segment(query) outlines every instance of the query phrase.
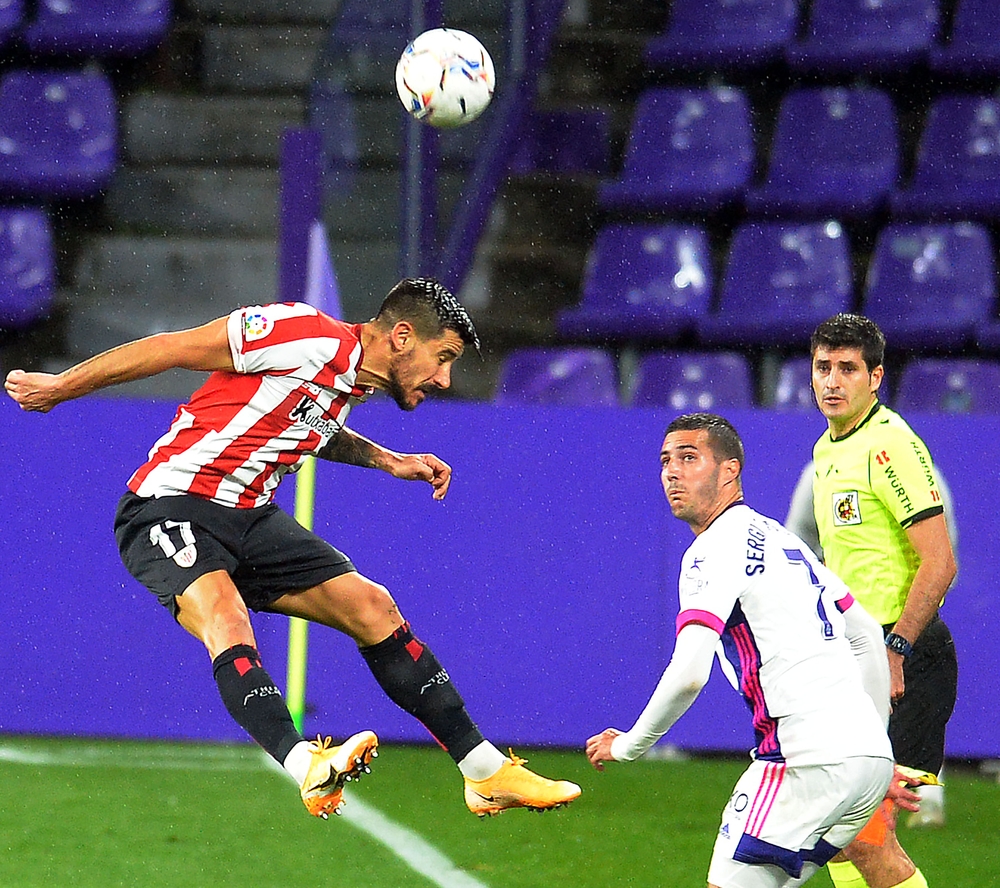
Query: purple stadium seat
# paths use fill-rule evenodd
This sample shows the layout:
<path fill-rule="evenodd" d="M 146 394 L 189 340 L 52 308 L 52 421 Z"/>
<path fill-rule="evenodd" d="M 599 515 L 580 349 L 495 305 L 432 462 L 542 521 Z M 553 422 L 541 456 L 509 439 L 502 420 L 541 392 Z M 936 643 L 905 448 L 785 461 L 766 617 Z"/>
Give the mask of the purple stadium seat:
<path fill-rule="evenodd" d="M 781 365 L 775 387 L 773 402 L 773 409 L 784 411 L 797 411 L 808 412 L 817 409 L 812 389 L 811 359 L 808 355 L 786 359 Z"/>
<path fill-rule="evenodd" d="M 901 410 L 925 410 L 949 413 L 981 413 L 1000 414 L 1000 362 L 975 359 L 925 358 L 912 361 L 904 368 L 896 401 L 896 407 Z"/>
<path fill-rule="evenodd" d="M 828 73 L 899 70 L 925 58 L 937 36 L 939 19 L 938 0 L 813 0 L 806 35 L 802 41 L 789 44 L 786 50 L 786 58 L 792 68 Z"/>
<path fill-rule="evenodd" d="M 108 185 L 117 163 L 118 150 L 116 101 L 110 80 L 100 72 L 63 72 L 32 70 L 15 70 L 6 74 L 0 82 L 0 194 L 23 196 L 81 197 L 97 194 Z"/>
<path fill-rule="evenodd" d="M 24 14 L 24 0 L 0 0 L 0 46 L 4 46 L 21 27 Z"/>
<path fill-rule="evenodd" d="M 533 111 L 527 116 L 522 129 L 522 139 L 510 164 L 510 172 L 520 174 L 529 174 L 534 172 L 588 174 L 600 176 L 609 173 L 611 116 L 606 109 L 554 109 L 545 111 Z"/>
<path fill-rule="evenodd" d="M 932 48 L 930 56 L 931 69 L 941 72 L 966 76 L 1000 75 L 1000 5 L 994 0 L 958 0 L 954 15 L 950 39 L 946 46 Z"/>
<path fill-rule="evenodd" d="M 712 288 L 709 244 L 702 228 L 675 224 L 655 223 L 628 224 L 618 223 L 606 226 L 597 234 L 583 278 L 581 304 L 558 313 L 556 326 L 561 335 L 579 339 L 671 339 L 694 330 L 695 318 L 707 311 Z"/>
<path fill-rule="evenodd" d="M 822 88 L 809 87 L 791 89 L 783 98 L 779 109 L 766 179 L 762 186 L 749 192 L 746 201 L 748 209 L 756 213 L 818 217 L 867 215 L 881 208 L 897 181 L 899 168 L 899 148 L 897 122 L 892 102 L 886 93 L 872 88 Z"/>
<path fill-rule="evenodd" d="M 976 343 L 979 349 L 984 352 L 996 353 L 1000 353 L 1000 320 L 994 312 L 991 317 L 977 324 L 976 331 Z"/>
<path fill-rule="evenodd" d="M 599 190 L 599 202 L 603 208 L 629 210 L 711 210 L 741 200 L 753 170 L 755 157 L 749 105 L 743 92 L 729 87 L 696 88 L 654 87 L 643 92 L 638 99 L 621 174 L 617 180 L 604 183 Z"/>
<path fill-rule="evenodd" d="M 552 348 L 530 347 L 515 350 L 506 356 L 502 366 L 495 398 L 495 403 L 516 404 L 577 406 L 618 406 L 616 366 L 611 353 L 599 348 Z"/>
<path fill-rule="evenodd" d="M 51 228 L 44 210 L 32 207 L 0 207 L 0 328 L 18 328 L 23 327 L 45 316 L 51 307 L 55 281 L 55 259 Z"/>
<path fill-rule="evenodd" d="M 699 339 L 709 344 L 778 346 L 806 342 L 818 323 L 839 312 L 850 310 L 853 304 L 851 257 L 847 238 L 838 222 L 829 221 L 812 223 L 778 222 L 746 222 L 738 227 L 732 238 L 727 267 L 722 280 L 717 309 L 698 319 Z"/>
<path fill-rule="evenodd" d="M 749 67 L 781 58 L 786 44 L 794 37 L 798 13 L 797 0 L 674 0 L 667 30 L 647 43 L 644 57 L 650 66 L 667 68 L 684 67 Z"/>
<path fill-rule="evenodd" d="M 872 256 L 863 299 L 863 313 L 877 322 L 883 330 L 891 348 L 954 349 L 973 344 L 977 326 L 994 312 L 996 300 L 994 258 L 989 233 L 978 224 L 965 222 L 952 225 L 899 223 L 888 226 L 879 233 Z"/>
<path fill-rule="evenodd" d="M 170 22 L 170 0 L 46 0 L 38 0 L 34 16 L 24 31 L 24 41 L 32 51 L 43 53 L 92 55 L 96 56 L 137 55 L 154 48 L 166 35 Z"/>
<path fill-rule="evenodd" d="M 992 96 L 944 95 L 932 102 L 921 138 L 912 179 L 908 186 L 892 195 L 892 210 L 898 217 L 914 219 L 992 219 L 1000 217 L 1000 100 Z"/>
<path fill-rule="evenodd" d="M 666 352 L 645 354 L 638 362 L 633 381 L 633 395 L 631 401 L 633 406 L 660 406 L 686 412 L 749 407 L 753 405 L 752 387 L 749 368 L 743 355 L 721 352 Z"/>

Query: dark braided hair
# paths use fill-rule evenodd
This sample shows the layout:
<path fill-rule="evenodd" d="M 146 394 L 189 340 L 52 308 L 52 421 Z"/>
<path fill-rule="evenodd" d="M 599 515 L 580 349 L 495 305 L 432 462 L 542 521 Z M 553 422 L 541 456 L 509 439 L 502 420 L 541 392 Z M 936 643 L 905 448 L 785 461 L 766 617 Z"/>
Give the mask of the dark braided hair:
<path fill-rule="evenodd" d="M 449 290 L 437 281 L 429 278 L 405 278 L 397 283 L 386 296 L 374 320 L 382 326 L 391 329 L 398 321 L 405 320 L 412 323 L 419 335 L 426 338 L 438 337 L 445 329 L 455 330 L 466 345 L 480 351 L 480 342 L 472 321 L 466 310 Z"/>

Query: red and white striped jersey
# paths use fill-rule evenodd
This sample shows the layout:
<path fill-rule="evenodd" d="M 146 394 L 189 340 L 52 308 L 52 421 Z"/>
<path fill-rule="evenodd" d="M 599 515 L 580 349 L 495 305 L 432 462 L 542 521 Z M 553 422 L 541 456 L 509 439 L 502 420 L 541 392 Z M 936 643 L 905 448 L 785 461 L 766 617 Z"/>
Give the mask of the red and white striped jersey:
<path fill-rule="evenodd" d="M 266 505 L 284 474 L 297 468 L 308 454 L 316 454 L 344 425 L 352 406 L 372 391 L 356 385 L 356 375 L 362 358 L 361 327 L 340 322 L 301 302 L 241 308 L 229 315 L 227 328 L 235 372 L 214 372 L 185 405 L 180 406 L 168 432 L 153 445 L 147 462 L 132 475 L 127 486 L 140 497 L 155 497 L 190 494 L 238 509 Z"/>

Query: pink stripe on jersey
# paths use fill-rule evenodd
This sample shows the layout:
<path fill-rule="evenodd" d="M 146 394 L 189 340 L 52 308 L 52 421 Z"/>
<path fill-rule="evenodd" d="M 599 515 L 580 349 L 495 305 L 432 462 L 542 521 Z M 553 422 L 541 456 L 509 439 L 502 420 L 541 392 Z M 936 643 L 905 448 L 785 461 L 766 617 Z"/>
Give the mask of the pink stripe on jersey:
<path fill-rule="evenodd" d="M 835 602 L 835 604 L 838 610 L 843 613 L 852 606 L 855 600 L 850 592 L 849 592 L 840 599 Z"/>
<path fill-rule="evenodd" d="M 678 614 L 676 621 L 676 632 L 679 633 L 685 626 L 693 623 L 702 625 L 715 631 L 721 635 L 725 628 L 725 622 L 716 615 L 711 612 L 697 609 L 687 609 Z"/>
<path fill-rule="evenodd" d="M 768 763 L 764 769 L 764 774 L 747 818 L 747 825 L 744 832 L 758 838 L 773 806 L 785 774 L 786 768 L 785 763 Z"/>
<path fill-rule="evenodd" d="M 754 728 L 761 737 L 756 751 L 762 755 L 773 753 L 778 749 L 777 734 L 777 724 L 768 712 L 759 673 L 760 663 L 759 655 L 749 629 L 745 624 L 739 624 L 731 628 L 731 633 L 740 661 L 741 689 L 752 708 Z"/>

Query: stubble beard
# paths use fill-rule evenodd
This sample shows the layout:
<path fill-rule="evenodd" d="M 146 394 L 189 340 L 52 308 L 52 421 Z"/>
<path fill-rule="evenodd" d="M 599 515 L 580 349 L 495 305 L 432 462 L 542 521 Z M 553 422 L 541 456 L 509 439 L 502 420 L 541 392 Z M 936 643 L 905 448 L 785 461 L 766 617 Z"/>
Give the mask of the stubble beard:
<path fill-rule="evenodd" d="M 410 400 L 409 393 L 400 380 L 398 372 L 395 366 L 390 366 L 387 375 L 387 381 L 386 392 L 395 402 L 399 408 L 405 411 L 410 412 L 414 411 L 418 405 Z"/>

